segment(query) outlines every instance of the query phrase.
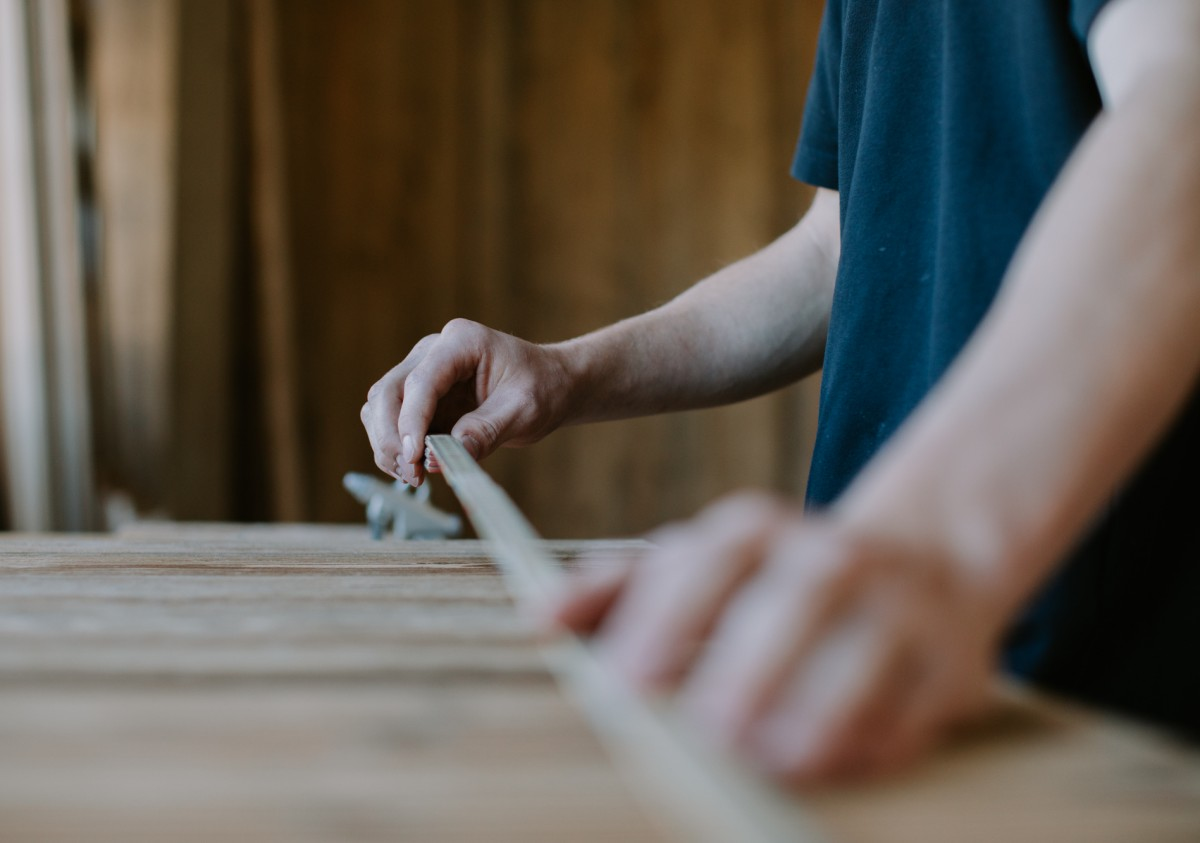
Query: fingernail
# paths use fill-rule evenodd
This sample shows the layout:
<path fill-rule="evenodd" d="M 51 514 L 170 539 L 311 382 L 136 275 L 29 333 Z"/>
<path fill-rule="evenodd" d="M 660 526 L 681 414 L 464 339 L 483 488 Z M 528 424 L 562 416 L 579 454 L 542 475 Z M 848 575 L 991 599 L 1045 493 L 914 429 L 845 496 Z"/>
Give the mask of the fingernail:
<path fill-rule="evenodd" d="M 405 461 L 411 463 L 415 452 L 415 447 L 411 435 L 404 435 L 402 442 L 402 447 Z"/>

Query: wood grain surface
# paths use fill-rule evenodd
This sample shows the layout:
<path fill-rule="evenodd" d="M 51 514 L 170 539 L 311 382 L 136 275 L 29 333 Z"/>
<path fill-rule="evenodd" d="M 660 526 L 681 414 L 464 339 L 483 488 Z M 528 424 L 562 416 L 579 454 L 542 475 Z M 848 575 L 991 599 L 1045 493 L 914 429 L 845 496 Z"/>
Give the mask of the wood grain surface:
<path fill-rule="evenodd" d="M 0 539 L 0 841 L 206 841 L 673 840 L 670 819 L 645 806 L 538 662 L 529 625 L 514 611 L 490 562 L 477 542 L 375 543 L 363 527 L 142 524 L 114 536 L 5 536 Z M 833 841 L 1194 841 L 1200 838 L 1200 763 L 1194 753 L 1148 731 L 1037 699 L 1011 697 L 988 720 L 952 741 L 937 758 L 898 779 L 868 787 L 803 794 L 799 803 Z M 637 546 L 618 542 L 550 543 L 569 564 L 585 549 L 615 557 Z"/>

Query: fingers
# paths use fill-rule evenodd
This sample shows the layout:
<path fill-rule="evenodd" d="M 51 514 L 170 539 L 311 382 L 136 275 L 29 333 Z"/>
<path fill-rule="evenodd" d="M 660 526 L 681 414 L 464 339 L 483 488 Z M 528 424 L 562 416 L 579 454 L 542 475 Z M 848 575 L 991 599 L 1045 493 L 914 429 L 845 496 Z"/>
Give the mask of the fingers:
<path fill-rule="evenodd" d="M 913 691 L 906 665 L 911 641 L 896 629 L 885 635 L 883 628 L 865 614 L 840 624 L 822 638 L 809 657 L 792 672 L 791 677 L 769 712 L 756 723 L 746 745 L 751 755 L 769 772 L 796 784 L 815 780 L 858 776 L 867 772 L 878 749 L 894 741 L 894 715 Z"/>
<path fill-rule="evenodd" d="M 381 469 L 415 486 L 420 484 L 426 472 L 441 470 L 436 460 L 426 453 L 424 445 L 428 432 L 449 430 L 476 459 L 482 459 L 503 444 L 524 445 L 537 441 L 560 424 L 566 411 L 570 374 L 560 355 L 467 320 L 454 319 L 439 334 L 425 338 L 404 361 L 373 387 L 361 414 Z"/>
<path fill-rule="evenodd" d="M 565 591 L 533 609 L 542 627 L 548 631 L 566 629 L 580 635 L 587 635 L 594 632 L 628 583 L 637 560 L 629 558 L 614 560 L 609 558 L 595 561 L 585 560 L 586 569 L 572 576 Z"/>
<path fill-rule="evenodd" d="M 722 743 L 731 745 L 741 741 L 750 725 L 764 715 L 799 664 L 803 663 L 817 642 L 817 638 L 852 593 L 854 578 L 848 573 L 844 550 L 811 526 L 801 523 L 780 532 L 761 573 L 736 596 L 714 634 L 713 641 L 684 692 L 684 706 Z"/>
<path fill-rule="evenodd" d="M 564 628 L 578 635 L 589 635 L 595 632 L 632 578 L 635 568 L 643 563 L 642 556 L 626 557 L 614 560 L 610 554 L 583 557 L 580 569 L 570 577 L 564 590 L 531 609 L 547 633 Z M 647 537 L 654 544 L 661 545 L 683 532 L 677 525 L 660 528 Z"/>
<path fill-rule="evenodd" d="M 785 508 L 765 496 L 749 495 L 735 497 L 709 509 L 687 529 L 664 541 L 661 548 L 646 557 L 634 571 L 630 584 L 612 608 L 601 629 L 600 649 L 602 657 L 625 679 L 641 689 L 664 689 L 673 686 L 687 672 L 708 633 L 737 589 L 757 568 L 774 530 L 782 523 Z"/>
<path fill-rule="evenodd" d="M 990 693 L 991 659 L 987 657 L 990 649 L 986 646 L 976 650 L 969 648 L 962 653 L 983 658 L 933 659 L 916 655 L 910 662 L 911 673 L 908 694 L 893 710 L 886 740 L 878 741 L 863 753 L 866 758 L 865 768 L 870 775 L 883 775 L 903 767 L 929 748 L 944 731 L 958 723 L 980 716 L 994 700 Z M 918 619 L 924 625 L 923 636 L 936 636 L 944 632 L 927 622 L 939 607 L 933 606 Z"/>
<path fill-rule="evenodd" d="M 762 569 L 732 600 L 712 634 L 712 640 L 684 688 L 681 698 L 685 710 L 716 743 L 745 752 L 762 769 L 793 784 L 877 774 L 898 768 L 925 750 L 948 723 L 986 688 L 990 661 L 965 639 L 955 641 L 944 592 L 924 590 L 928 578 L 868 544 L 849 540 L 810 521 L 779 531 Z M 973 662 L 963 654 L 981 656 Z"/>
<path fill-rule="evenodd" d="M 512 439 L 515 431 L 525 420 L 532 406 L 522 390 L 508 389 L 491 394 L 478 408 L 459 417 L 450 432 L 476 460 L 481 460 L 489 455 L 508 440 Z M 427 473 L 441 473 L 441 466 L 434 453 L 428 449 L 425 454 L 424 468 Z"/>
<path fill-rule="evenodd" d="M 432 344 L 419 362 L 408 373 L 403 382 L 402 400 L 396 420 L 396 436 L 399 442 L 399 466 L 401 477 L 412 485 L 420 485 L 424 477 L 425 440 L 439 403 L 457 383 L 474 377 L 482 355 L 479 333 L 487 329 L 464 320 L 454 320 L 444 328 L 438 342 Z"/>
<path fill-rule="evenodd" d="M 405 380 L 410 372 L 424 356 L 432 345 L 438 339 L 438 335 L 430 335 L 419 341 L 401 363 L 394 367 L 372 386 L 360 413 L 360 417 L 368 436 L 373 451 L 376 464 L 382 472 L 400 480 L 399 462 L 402 444 L 396 425 L 402 400 Z"/>
<path fill-rule="evenodd" d="M 379 423 L 379 418 L 399 413 L 399 401 L 389 398 L 379 398 L 373 405 L 371 399 L 361 407 L 360 418 L 367 432 L 369 441 L 373 451 L 376 466 L 384 473 L 396 479 L 400 479 L 398 462 L 399 454 L 399 440 L 393 424 L 387 423 L 386 427 Z"/>
<path fill-rule="evenodd" d="M 994 655 L 988 617 L 977 609 L 978 596 L 939 559 L 847 532 L 833 521 L 800 518 L 769 498 L 742 495 L 712 507 L 690 524 L 658 534 L 659 548 L 642 559 L 596 569 L 575 579 L 547 613 L 550 622 L 583 634 L 599 629 L 598 654 L 624 679 L 642 690 L 663 690 L 684 683 L 679 702 L 706 734 L 744 753 L 762 769 L 790 783 L 870 775 L 895 769 L 925 750 L 948 725 L 976 702 L 988 686 Z"/>

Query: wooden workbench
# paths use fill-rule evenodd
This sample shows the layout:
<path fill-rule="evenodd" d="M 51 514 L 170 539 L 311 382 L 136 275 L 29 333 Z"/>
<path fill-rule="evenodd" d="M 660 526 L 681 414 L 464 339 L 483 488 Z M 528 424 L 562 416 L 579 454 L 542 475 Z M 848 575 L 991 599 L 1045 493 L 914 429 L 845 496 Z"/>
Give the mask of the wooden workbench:
<path fill-rule="evenodd" d="M 360 528 L 147 525 L 113 536 L 0 537 L 0 841 L 593 841 L 672 840 L 670 818 L 645 805 L 543 669 L 529 635 L 481 548 L 473 542 L 373 543 Z M 801 796 L 802 810 L 834 841 L 1200 841 L 1200 760 L 1189 751 L 1144 730 L 1035 701 L 1009 705 L 919 769 L 885 785 Z M 556 544 L 565 559 L 586 547 L 621 551 L 620 542 Z"/>

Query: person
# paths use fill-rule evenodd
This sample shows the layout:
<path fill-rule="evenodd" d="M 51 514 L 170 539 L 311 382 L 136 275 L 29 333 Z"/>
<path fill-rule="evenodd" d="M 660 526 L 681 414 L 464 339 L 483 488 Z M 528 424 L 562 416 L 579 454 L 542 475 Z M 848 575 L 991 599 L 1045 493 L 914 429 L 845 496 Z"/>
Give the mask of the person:
<path fill-rule="evenodd" d="M 545 612 L 550 621 L 596 637 L 598 650 L 617 673 L 640 690 L 671 690 L 705 735 L 793 783 L 879 773 L 907 763 L 988 696 L 998 665 L 1048 689 L 1195 734 L 1200 732 L 1200 531 L 1195 528 L 1200 456 L 1200 4 L 1192 0 L 1031 0 L 916 3 L 909 0 L 828 0 L 793 174 L 819 188 L 803 220 L 761 251 L 718 272 L 657 309 L 567 342 L 538 346 L 461 319 L 423 340 L 372 388 L 361 414 L 381 470 L 417 485 L 424 476 L 422 437 L 433 428 L 450 430 L 480 459 L 499 446 L 530 444 L 563 425 L 735 402 L 783 386 L 823 367 L 820 417 L 806 508 L 763 494 L 737 494 L 660 533 L 645 558 L 579 577 Z"/>

